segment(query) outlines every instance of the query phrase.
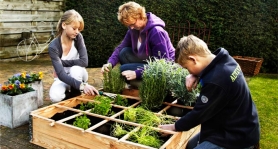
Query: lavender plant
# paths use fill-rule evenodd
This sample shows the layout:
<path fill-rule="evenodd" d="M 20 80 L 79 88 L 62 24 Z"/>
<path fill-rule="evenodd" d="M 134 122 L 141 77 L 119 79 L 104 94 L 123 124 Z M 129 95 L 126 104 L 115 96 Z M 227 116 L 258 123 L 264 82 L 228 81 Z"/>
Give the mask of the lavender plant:
<path fill-rule="evenodd" d="M 185 85 L 186 77 L 189 73 L 188 70 L 183 68 L 179 65 L 175 63 L 173 63 L 170 68 L 167 77 L 168 77 L 167 80 L 168 88 L 172 93 L 172 95 L 182 101 L 184 104 L 185 105 L 191 106 L 196 100 L 196 95 L 198 91 L 192 92 L 190 92 L 187 90 Z"/>
<path fill-rule="evenodd" d="M 148 109 L 150 109 L 158 107 L 162 104 L 167 94 L 167 76 L 168 72 L 171 67 L 171 62 L 170 62 L 165 59 L 158 59 L 154 58 L 153 60 L 149 60 L 147 65 L 144 66 L 143 79 L 141 86 L 139 88 L 139 95 L 142 101 L 142 106 Z"/>

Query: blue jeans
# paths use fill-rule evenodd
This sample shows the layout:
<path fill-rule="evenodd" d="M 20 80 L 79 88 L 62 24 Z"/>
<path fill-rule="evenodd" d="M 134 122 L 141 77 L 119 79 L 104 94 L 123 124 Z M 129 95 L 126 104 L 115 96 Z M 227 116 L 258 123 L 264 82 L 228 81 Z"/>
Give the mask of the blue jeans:
<path fill-rule="evenodd" d="M 146 60 L 145 59 L 141 59 L 139 58 L 133 53 L 132 48 L 128 47 L 126 47 L 122 49 L 119 54 L 119 58 L 121 66 L 120 67 L 121 72 L 125 71 L 126 70 L 137 70 L 137 68 L 143 68 L 145 64 L 147 64 Z"/>
<path fill-rule="evenodd" d="M 186 148 L 187 149 L 225 149 L 212 143 L 207 141 L 201 142 L 203 143 L 198 144 L 200 136 L 200 133 L 198 133 L 189 140 L 187 145 Z"/>
<path fill-rule="evenodd" d="M 187 145 L 186 148 L 187 149 L 226 149 L 223 147 L 221 147 L 208 141 L 205 141 L 199 144 L 198 144 L 200 136 L 200 133 L 197 134 L 189 140 Z M 253 146 L 250 147 L 246 148 L 243 149 L 253 149 Z"/>

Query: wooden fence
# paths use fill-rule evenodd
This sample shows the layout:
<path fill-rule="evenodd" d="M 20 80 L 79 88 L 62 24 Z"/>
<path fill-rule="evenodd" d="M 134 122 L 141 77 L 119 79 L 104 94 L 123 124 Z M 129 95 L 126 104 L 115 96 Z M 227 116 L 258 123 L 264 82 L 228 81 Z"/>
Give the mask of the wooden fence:
<path fill-rule="evenodd" d="M 60 17 L 63 13 L 62 8 L 64 0 L 0 0 L 0 60 L 11 59 L 17 59 L 17 47 L 18 43 L 22 40 L 22 36 L 24 32 L 28 32 L 33 31 L 39 43 L 45 43 L 48 38 L 50 37 L 52 29 L 55 30 L 58 21 Z M 44 50 L 44 53 L 48 51 Z"/>

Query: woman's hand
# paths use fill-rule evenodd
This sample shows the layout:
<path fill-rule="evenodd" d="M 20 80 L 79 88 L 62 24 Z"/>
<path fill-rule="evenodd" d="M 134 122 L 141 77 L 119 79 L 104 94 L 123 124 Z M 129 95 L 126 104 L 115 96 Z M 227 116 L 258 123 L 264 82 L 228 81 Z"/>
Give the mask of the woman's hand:
<path fill-rule="evenodd" d="M 187 77 L 186 75 L 186 82 L 185 82 L 187 90 L 190 91 L 192 91 L 193 88 L 194 90 L 197 86 L 198 82 L 198 77 L 191 74 L 190 73 Z"/>
<path fill-rule="evenodd" d="M 136 79 L 136 75 L 135 71 L 127 70 L 125 71 L 123 71 L 122 74 L 125 78 L 126 77 L 127 80 L 132 80 Z"/>
<path fill-rule="evenodd" d="M 101 69 L 101 73 L 102 73 L 106 72 L 104 71 L 109 72 L 108 66 L 109 67 L 113 66 L 112 65 L 111 63 L 107 63 L 106 65 L 105 63 Z"/>
<path fill-rule="evenodd" d="M 58 78 L 57 74 L 56 73 L 54 69 L 53 72 L 53 76 L 54 78 Z"/>
<path fill-rule="evenodd" d="M 94 94 L 99 95 L 99 93 L 97 89 L 93 86 L 88 84 L 86 84 L 85 83 L 83 92 L 87 95 L 96 95 Z"/>

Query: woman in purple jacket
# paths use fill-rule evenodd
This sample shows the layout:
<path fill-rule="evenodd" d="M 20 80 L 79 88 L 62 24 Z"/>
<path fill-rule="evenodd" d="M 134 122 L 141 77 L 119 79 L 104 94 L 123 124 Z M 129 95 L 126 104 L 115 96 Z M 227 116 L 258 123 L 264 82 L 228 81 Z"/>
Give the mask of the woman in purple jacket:
<path fill-rule="evenodd" d="M 122 64 L 121 65 L 120 69 L 124 77 L 128 80 L 139 80 L 142 78 L 143 66 L 147 64 L 147 60 L 154 57 L 159 59 L 164 58 L 170 60 L 174 60 L 175 55 L 175 50 L 172 44 L 168 35 L 167 31 L 164 30 L 165 25 L 164 21 L 155 15 L 150 12 L 146 13 L 145 8 L 138 4 L 134 2 L 127 2 L 119 7 L 118 14 L 118 20 L 123 24 L 129 28 L 125 36 L 120 45 L 116 47 L 113 53 L 108 60 L 108 63 L 103 65 L 101 72 L 108 71 L 107 67 L 111 65 L 113 67 L 118 63 Z"/>

